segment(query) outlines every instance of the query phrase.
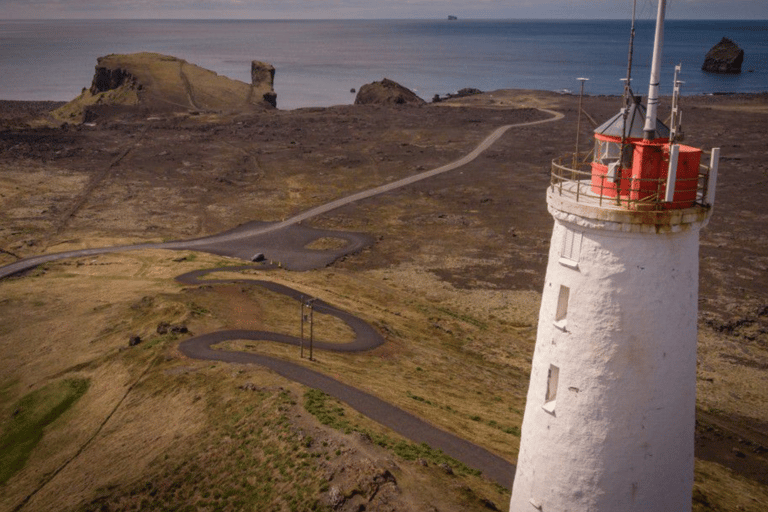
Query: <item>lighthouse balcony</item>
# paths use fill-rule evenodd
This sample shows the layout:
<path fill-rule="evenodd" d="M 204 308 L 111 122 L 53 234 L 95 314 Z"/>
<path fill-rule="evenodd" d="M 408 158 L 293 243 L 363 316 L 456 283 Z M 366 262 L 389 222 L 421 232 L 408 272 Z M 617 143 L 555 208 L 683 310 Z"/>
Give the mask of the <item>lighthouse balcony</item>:
<path fill-rule="evenodd" d="M 682 145 L 672 157 L 678 159 L 677 173 L 671 177 L 672 184 L 666 170 L 670 155 L 658 150 L 658 145 L 652 144 L 647 148 L 635 146 L 635 151 L 649 151 L 633 161 L 646 161 L 644 169 L 648 168 L 647 163 L 650 158 L 657 158 L 656 167 L 663 170 L 656 173 L 640 172 L 635 164 L 608 158 L 593 158 L 593 152 L 568 155 L 552 160 L 549 196 L 561 204 L 572 203 L 586 207 L 627 212 L 658 213 L 695 208 L 700 209 L 709 209 L 714 201 L 714 182 L 717 170 L 717 149 L 709 153 Z"/>

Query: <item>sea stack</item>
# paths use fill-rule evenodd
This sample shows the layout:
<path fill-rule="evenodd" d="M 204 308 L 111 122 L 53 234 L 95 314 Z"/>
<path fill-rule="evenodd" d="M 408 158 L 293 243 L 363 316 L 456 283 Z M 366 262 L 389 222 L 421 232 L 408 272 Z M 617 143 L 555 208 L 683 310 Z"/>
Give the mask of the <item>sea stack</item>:
<path fill-rule="evenodd" d="M 726 74 L 740 74 L 745 52 L 733 41 L 723 36 L 721 41 L 711 48 L 706 55 L 701 69 L 708 72 Z"/>
<path fill-rule="evenodd" d="M 260 94 L 264 101 L 274 107 L 277 107 L 277 96 L 274 90 L 274 83 L 275 69 L 273 65 L 263 62 L 254 60 L 251 64 L 251 75 L 252 87 L 255 93 Z"/>

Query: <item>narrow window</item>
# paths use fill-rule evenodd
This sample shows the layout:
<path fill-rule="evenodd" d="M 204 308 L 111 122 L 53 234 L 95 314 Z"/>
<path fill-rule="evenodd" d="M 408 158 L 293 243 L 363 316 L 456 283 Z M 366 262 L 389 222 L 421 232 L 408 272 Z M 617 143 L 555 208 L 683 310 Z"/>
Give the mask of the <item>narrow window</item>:
<path fill-rule="evenodd" d="M 546 402 L 551 402 L 556 400 L 557 392 L 557 388 L 559 376 L 559 367 L 550 364 L 548 375 L 548 379 L 546 397 Z"/>
<path fill-rule="evenodd" d="M 556 404 L 557 390 L 559 378 L 559 367 L 552 365 L 550 365 L 548 373 L 547 386 L 545 401 L 543 408 L 548 412 L 554 414 L 555 404 Z"/>
<path fill-rule="evenodd" d="M 560 322 L 566 320 L 568 310 L 568 306 L 569 296 L 570 291 L 569 287 L 561 285 L 559 293 L 556 313 L 555 320 L 556 322 Z"/>
<path fill-rule="evenodd" d="M 567 332 L 567 320 L 568 306 L 570 291 L 569 287 L 561 285 L 560 287 L 555 317 L 553 323 L 556 328 L 564 332 Z"/>
<path fill-rule="evenodd" d="M 582 232 L 575 232 L 567 229 L 563 238 L 563 243 L 561 249 L 560 258 L 559 262 L 565 266 L 577 269 L 579 260 L 582 240 Z"/>

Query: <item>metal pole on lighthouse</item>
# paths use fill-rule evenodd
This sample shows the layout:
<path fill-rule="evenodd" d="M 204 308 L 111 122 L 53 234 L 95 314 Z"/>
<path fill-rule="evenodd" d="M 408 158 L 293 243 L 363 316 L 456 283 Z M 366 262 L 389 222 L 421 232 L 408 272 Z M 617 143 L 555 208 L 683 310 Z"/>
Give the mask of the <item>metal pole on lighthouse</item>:
<path fill-rule="evenodd" d="M 659 99 L 659 89 L 661 60 L 664 32 L 664 24 L 666 0 L 659 0 L 653 54 L 646 113 L 644 129 L 644 140 L 653 140 L 656 136 L 655 132 Z"/>

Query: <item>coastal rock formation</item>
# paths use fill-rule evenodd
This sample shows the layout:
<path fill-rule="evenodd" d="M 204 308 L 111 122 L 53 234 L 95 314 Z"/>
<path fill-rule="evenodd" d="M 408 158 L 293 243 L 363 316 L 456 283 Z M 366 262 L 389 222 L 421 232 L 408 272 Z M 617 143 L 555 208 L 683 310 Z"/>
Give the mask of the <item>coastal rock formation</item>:
<path fill-rule="evenodd" d="M 123 55 L 113 54 L 98 58 L 91 86 L 76 98 L 51 114 L 60 121 L 77 122 L 91 121 L 98 118 L 117 114 L 175 112 L 204 111 L 231 111 L 274 108 L 276 103 L 273 87 L 274 68 L 268 64 L 257 62 L 252 63 L 252 84 L 230 79 L 176 57 L 147 52 Z"/>
<path fill-rule="evenodd" d="M 389 79 L 385 78 L 381 81 L 372 83 L 361 86 L 355 100 L 356 105 L 370 104 L 387 105 L 415 105 L 419 106 L 427 103 L 410 90 L 395 82 Z"/>
<path fill-rule="evenodd" d="M 445 100 L 456 98 L 462 98 L 484 93 L 480 89 L 474 88 L 463 88 L 455 93 L 450 93 L 443 97 L 436 93 L 431 102 L 436 103 Z"/>
<path fill-rule="evenodd" d="M 733 41 L 723 36 L 721 41 L 710 49 L 706 55 L 705 60 L 702 66 L 703 71 L 726 74 L 736 74 L 741 73 L 741 68 L 744 57 L 744 51 Z"/>
<path fill-rule="evenodd" d="M 275 69 L 273 65 L 263 62 L 254 60 L 251 64 L 251 77 L 253 90 L 256 95 L 260 94 L 264 101 L 275 107 L 277 106 L 277 96 L 274 90 L 274 83 Z"/>

